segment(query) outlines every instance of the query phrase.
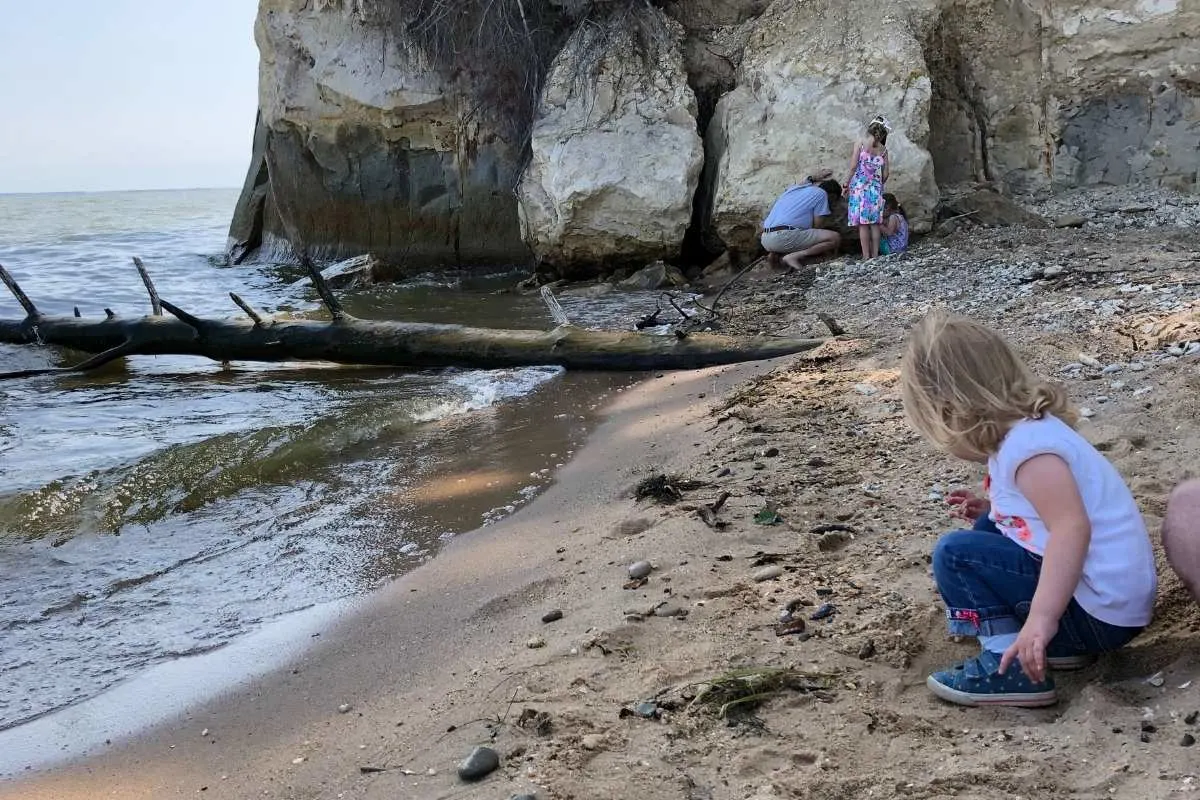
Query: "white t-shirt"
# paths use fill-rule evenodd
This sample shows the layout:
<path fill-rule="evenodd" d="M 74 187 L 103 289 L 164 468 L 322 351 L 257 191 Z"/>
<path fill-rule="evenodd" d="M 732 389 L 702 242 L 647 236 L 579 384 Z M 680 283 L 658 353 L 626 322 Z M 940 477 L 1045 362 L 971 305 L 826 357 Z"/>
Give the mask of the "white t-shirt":
<path fill-rule="evenodd" d="M 989 516 L 1004 534 L 1035 555 L 1043 556 L 1050 534 L 1030 502 L 1022 494 L 1015 483 L 1018 467 L 1039 454 L 1055 454 L 1066 462 L 1078 486 L 1091 526 L 1091 537 L 1080 582 L 1073 595 L 1083 609 L 1097 619 L 1116 626 L 1141 627 L 1151 622 L 1157 584 L 1154 556 L 1144 521 L 1129 488 L 1113 465 L 1072 428 L 1052 415 L 1039 420 L 1023 420 L 1014 425 L 988 463 L 988 491 L 992 506 Z"/>

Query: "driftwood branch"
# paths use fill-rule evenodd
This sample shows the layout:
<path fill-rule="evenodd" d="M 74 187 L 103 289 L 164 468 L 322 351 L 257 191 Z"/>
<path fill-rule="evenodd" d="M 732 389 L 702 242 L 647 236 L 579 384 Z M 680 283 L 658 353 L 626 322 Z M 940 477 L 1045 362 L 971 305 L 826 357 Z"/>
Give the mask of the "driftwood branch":
<path fill-rule="evenodd" d="M 0 379 L 32 377 L 41 375 L 91 371 L 131 353 L 132 346 L 131 342 L 127 341 L 119 345 L 96 355 L 76 365 L 70 367 L 38 368 L 5 373 L 0 373 Z"/>
<path fill-rule="evenodd" d="M 547 286 L 542 286 L 540 290 L 540 294 L 550 313 L 557 325 L 562 326 L 571 325 L 570 321 L 561 305 L 555 297 L 551 289 Z"/>
<path fill-rule="evenodd" d="M 845 334 L 845 330 L 841 326 L 834 318 L 827 314 L 823 313 L 817 313 L 818 318 L 834 336 L 840 336 Z"/>
<path fill-rule="evenodd" d="M 334 322 L 340 322 L 351 318 L 344 310 L 325 280 L 320 270 L 307 254 L 302 254 L 301 259 L 302 265 L 306 268 L 314 287 L 331 314 Z"/>
<path fill-rule="evenodd" d="M 24 310 L 30 319 L 35 319 L 41 316 L 36 306 L 32 303 L 16 281 L 4 267 L 0 264 L 0 278 Z"/>
<path fill-rule="evenodd" d="M 152 312 L 155 316 L 162 316 L 163 310 L 156 288 L 147 271 L 141 259 L 137 257 L 133 257 L 133 262 L 143 282 L 151 300 Z"/>
<path fill-rule="evenodd" d="M 231 300 L 248 315 L 253 321 L 256 327 L 264 327 L 264 322 L 262 316 L 251 306 L 238 295 L 233 292 L 229 293 Z"/>
<path fill-rule="evenodd" d="M 48 344 L 99 355 L 73 367 L 12 373 L 0 377 L 16 377 L 65 371 L 85 371 L 126 355 L 197 355 L 220 362 L 301 360 L 388 367 L 466 367 L 499 368 L 555 364 L 570 369 L 634 371 L 661 369 L 688 369 L 779 357 L 815 349 L 827 340 L 756 336 L 728 336 L 705 333 L 678 338 L 629 331 L 591 330 L 565 325 L 548 331 L 488 329 L 441 324 L 361 320 L 344 313 L 323 280 L 314 280 L 336 318 L 333 322 L 309 320 L 264 320 L 236 295 L 231 295 L 253 320 L 199 318 L 160 298 L 161 307 L 170 315 L 122 319 L 108 311 L 104 320 L 69 316 L 0 320 L 0 342 L 20 344 Z M 27 313 L 34 306 L 26 300 Z M 17 285 L 9 276 L 10 289 Z"/>

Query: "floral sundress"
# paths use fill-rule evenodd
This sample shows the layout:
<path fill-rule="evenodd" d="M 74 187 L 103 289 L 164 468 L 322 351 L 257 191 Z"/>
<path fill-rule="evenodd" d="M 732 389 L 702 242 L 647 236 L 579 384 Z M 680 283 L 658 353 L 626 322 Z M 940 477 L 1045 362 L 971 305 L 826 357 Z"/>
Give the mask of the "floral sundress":
<path fill-rule="evenodd" d="M 884 206 L 882 177 L 885 160 L 884 154 L 873 155 L 865 146 L 859 151 L 857 167 L 849 186 L 848 211 L 848 222 L 849 226 L 881 224 Z"/>

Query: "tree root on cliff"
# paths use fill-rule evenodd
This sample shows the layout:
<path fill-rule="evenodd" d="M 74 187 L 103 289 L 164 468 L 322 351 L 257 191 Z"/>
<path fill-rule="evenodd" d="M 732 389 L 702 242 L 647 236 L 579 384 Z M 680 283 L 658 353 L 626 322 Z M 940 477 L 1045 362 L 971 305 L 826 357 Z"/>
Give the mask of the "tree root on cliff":
<path fill-rule="evenodd" d="M 551 365 L 572 369 L 630 371 L 660 369 L 687 369 L 779 357 L 815 349 L 828 340 L 779 337 L 688 334 L 666 337 L 630 331 L 588 330 L 569 325 L 559 308 L 558 326 L 548 331 L 484 329 L 453 325 L 356 319 L 344 310 L 311 260 L 303 259 L 316 289 L 333 320 L 276 320 L 257 311 L 233 292 L 230 299 L 249 316 L 249 320 L 199 318 L 159 297 L 143 265 L 136 261 L 156 314 L 135 319 L 121 319 L 108 308 L 104 319 L 83 319 L 76 308 L 75 317 L 45 317 L 1 265 L 0 277 L 26 312 L 24 320 L 0 320 L 0 342 L 60 346 L 96 355 L 72 366 L 26 370 L 0 374 L 0 378 L 16 378 L 65 372 L 86 372 L 127 355 L 197 355 L 220 361 L 315 361 L 402 368 L 453 367 L 496 368 Z M 558 306 L 550 294 L 547 305 Z"/>

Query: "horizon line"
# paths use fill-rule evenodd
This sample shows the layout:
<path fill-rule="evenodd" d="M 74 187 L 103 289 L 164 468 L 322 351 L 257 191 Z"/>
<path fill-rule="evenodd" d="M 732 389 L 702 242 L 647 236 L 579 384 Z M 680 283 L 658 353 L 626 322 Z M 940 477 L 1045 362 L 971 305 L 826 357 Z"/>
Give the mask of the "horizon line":
<path fill-rule="evenodd" d="M 153 188 L 133 189 L 88 189 L 66 190 L 26 191 L 0 191 L 0 197 L 57 195 L 97 194 L 155 192 L 192 191 L 223 190 L 240 190 L 242 186 L 193 186 L 191 187 Z"/>

